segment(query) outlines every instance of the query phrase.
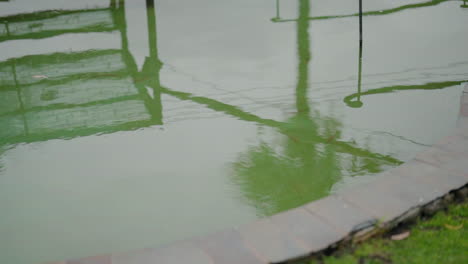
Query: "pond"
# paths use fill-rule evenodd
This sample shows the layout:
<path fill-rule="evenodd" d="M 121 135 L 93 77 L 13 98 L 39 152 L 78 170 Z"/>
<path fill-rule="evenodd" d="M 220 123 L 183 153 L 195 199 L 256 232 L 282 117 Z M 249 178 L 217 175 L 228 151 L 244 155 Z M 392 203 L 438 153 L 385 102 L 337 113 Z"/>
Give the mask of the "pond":
<path fill-rule="evenodd" d="M 156 246 L 244 224 L 313 201 L 347 187 L 367 182 L 380 172 L 404 163 L 451 131 L 456 126 L 462 85 L 468 81 L 468 9 L 463 1 L 433 0 L 363 1 L 362 33 L 360 37 L 359 1 L 293 0 L 131 0 L 67 0 L 1 0 L 0 9 L 0 264 L 32 264 Z"/>

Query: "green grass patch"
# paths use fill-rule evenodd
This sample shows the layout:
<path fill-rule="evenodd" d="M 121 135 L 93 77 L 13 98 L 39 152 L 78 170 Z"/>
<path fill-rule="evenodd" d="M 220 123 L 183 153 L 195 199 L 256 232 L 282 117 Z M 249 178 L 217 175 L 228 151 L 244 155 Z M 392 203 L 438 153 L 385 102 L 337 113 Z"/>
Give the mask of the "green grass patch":
<path fill-rule="evenodd" d="M 463 203 L 450 206 L 447 211 L 437 213 L 433 218 L 426 220 L 420 220 L 414 225 L 405 230 L 410 230 L 410 235 L 406 239 L 400 240 L 392 240 L 390 236 L 386 235 L 372 239 L 356 246 L 346 252 L 338 252 L 332 256 L 317 260 L 312 260 L 309 264 L 374 264 L 401 263 L 428 264 L 453 263 L 459 264 L 468 263 L 468 202 Z"/>

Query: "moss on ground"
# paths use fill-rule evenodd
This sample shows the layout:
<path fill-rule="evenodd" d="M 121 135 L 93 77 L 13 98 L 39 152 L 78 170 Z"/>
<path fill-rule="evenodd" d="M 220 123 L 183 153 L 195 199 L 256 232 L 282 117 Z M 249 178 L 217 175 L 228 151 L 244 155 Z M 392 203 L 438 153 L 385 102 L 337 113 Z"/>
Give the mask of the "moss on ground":
<path fill-rule="evenodd" d="M 408 228 L 410 235 L 406 239 L 400 240 L 392 240 L 388 235 L 372 239 L 354 247 L 346 252 L 339 252 L 331 256 L 309 262 L 311 264 L 321 263 L 326 264 L 373 264 L 402 263 L 427 264 L 454 263 L 459 264 L 468 263 L 468 202 L 463 203 L 450 206 L 447 211 L 437 213 L 434 217 L 427 220 L 420 220 L 414 225 Z M 407 230 L 400 230 L 401 233 Z"/>

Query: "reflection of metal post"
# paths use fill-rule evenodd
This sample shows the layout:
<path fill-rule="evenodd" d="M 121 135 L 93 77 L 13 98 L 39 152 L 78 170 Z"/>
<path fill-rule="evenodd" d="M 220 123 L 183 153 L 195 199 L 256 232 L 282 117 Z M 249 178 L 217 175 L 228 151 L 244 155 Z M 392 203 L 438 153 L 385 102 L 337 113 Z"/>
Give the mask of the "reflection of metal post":
<path fill-rule="evenodd" d="M 296 106 L 298 113 L 302 113 L 305 115 L 309 115 L 310 109 L 307 98 L 309 62 L 311 58 L 310 47 L 310 42 L 308 28 L 309 30 L 309 19 L 310 5 L 309 0 L 300 0 L 299 5 L 299 16 L 297 20 L 297 48 L 299 64 L 298 67 L 298 79 L 296 87 Z"/>
<path fill-rule="evenodd" d="M 26 111 L 25 110 L 24 104 L 22 98 L 22 94 L 21 87 L 17 79 L 16 66 L 16 60 L 14 59 L 12 63 L 12 71 L 14 79 L 16 89 L 18 100 L 20 104 L 20 108 L 22 119 L 23 119 L 24 135 L 28 135 L 29 134 L 29 130 L 26 117 L 25 116 Z"/>
<path fill-rule="evenodd" d="M 362 0 L 359 0 L 359 28 L 360 33 L 359 52 L 359 57 L 358 76 L 358 102 L 361 103 L 361 107 L 362 106 L 362 102 L 360 101 L 361 85 L 362 65 L 362 59 L 363 39 L 362 20 Z"/>
<path fill-rule="evenodd" d="M 271 17 L 271 21 L 276 22 L 280 21 L 280 0 L 276 0 L 276 16 L 272 18 Z"/>
<path fill-rule="evenodd" d="M 147 24 L 148 22 L 148 36 L 150 52 L 150 58 L 153 60 L 157 60 L 158 62 L 157 42 L 156 33 L 156 21 L 154 5 L 154 0 L 146 0 Z"/>
<path fill-rule="evenodd" d="M 276 0 L 276 18 L 279 19 L 280 17 L 279 4 L 280 6 L 279 0 Z"/>
<path fill-rule="evenodd" d="M 161 94 L 160 75 L 160 71 L 162 67 L 162 63 L 159 59 L 157 45 L 157 35 L 156 18 L 154 4 L 154 0 L 146 0 L 147 17 L 148 31 L 148 37 L 150 53 L 149 57 L 146 58 L 143 68 L 143 74 L 149 78 L 148 82 L 150 87 L 153 89 L 153 96 L 152 103 L 151 112 L 153 119 L 157 121 L 158 124 L 162 124 L 162 109 Z"/>
<path fill-rule="evenodd" d="M 358 74 L 358 95 L 357 100 L 359 105 L 362 106 L 362 103 L 360 98 L 361 90 L 361 85 L 362 67 L 362 39 L 360 42 L 359 53 L 359 57 Z"/>
<path fill-rule="evenodd" d="M 360 40 L 360 46 L 362 46 L 362 0 L 359 0 L 359 24 Z"/>
<path fill-rule="evenodd" d="M 7 20 L 5 23 L 6 32 L 8 37 L 10 37 L 10 35 L 9 24 Z"/>
<path fill-rule="evenodd" d="M 359 0 L 359 51 L 358 72 L 358 84 L 357 101 L 350 101 L 346 102 L 348 106 L 355 108 L 363 107 L 362 106 L 363 104 L 360 99 L 361 93 L 361 86 L 362 66 L 362 60 L 363 40 L 362 19 L 362 0 Z"/>
<path fill-rule="evenodd" d="M 126 0 L 110 0 L 110 7 L 114 9 L 117 8 L 122 7 L 124 5 L 124 1 Z"/>

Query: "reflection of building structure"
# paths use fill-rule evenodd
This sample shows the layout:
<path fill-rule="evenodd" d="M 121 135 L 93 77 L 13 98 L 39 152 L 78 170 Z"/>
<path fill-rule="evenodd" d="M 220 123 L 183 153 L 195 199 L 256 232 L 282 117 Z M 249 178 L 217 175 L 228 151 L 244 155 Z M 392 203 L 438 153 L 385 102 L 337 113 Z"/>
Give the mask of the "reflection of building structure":
<path fill-rule="evenodd" d="M 3 18 L 3 32 L 0 28 L 0 41 L 30 38 L 46 38 L 67 33 L 119 31 L 122 41 L 122 50 L 114 49 L 68 53 L 58 53 L 42 55 L 31 55 L 0 62 L 0 94 L 4 101 L 0 106 L 0 125 L 4 128 L 0 133 L 0 137 L 9 142 L 17 142 L 43 140 L 60 137 L 71 137 L 138 128 L 162 123 L 160 103 L 155 102 L 159 98 L 157 92 L 151 97 L 145 87 L 141 85 L 136 66 L 128 50 L 124 9 L 124 4 L 118 5 L 113 0 L 109 8 L 89 10 L 57 11 L 49 11 Z M 153 65 L 145 64 L 144 72 L 155 69 Z M 149 35 L 155 35 L 155 26 L 151 25 Z M 156 75 L 151 75 L 152 82 L 158 82 Z"/>
<path fill-rule="evenodd" d="M 0 41 L 23 39 L 35 39 L 51 37 L 69 33 L 109 32 L 117 29 L 117 25 L 113 19 L 113 13 L 116 10 L 112 8 L 103 8 L 99 9 L 76 10 L 68 11 L 46 11 L 28 14 L 22 14 L 2 18 L 0 25 Z"/>

